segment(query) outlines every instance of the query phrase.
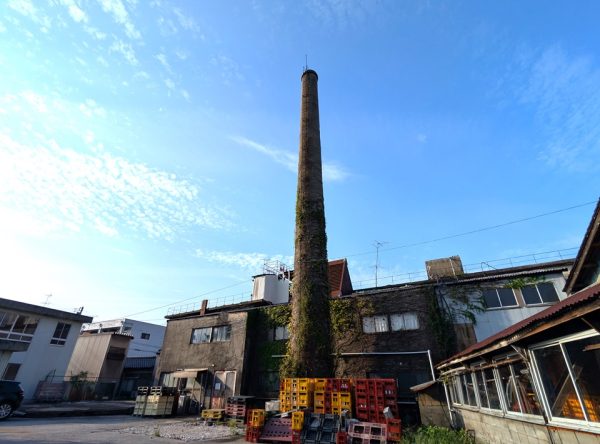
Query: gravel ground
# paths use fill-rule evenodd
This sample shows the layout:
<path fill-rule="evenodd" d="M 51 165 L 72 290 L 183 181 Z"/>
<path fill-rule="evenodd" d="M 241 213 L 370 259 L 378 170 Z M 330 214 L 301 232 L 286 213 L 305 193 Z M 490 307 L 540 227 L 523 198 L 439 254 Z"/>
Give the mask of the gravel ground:
<path fill-rule="evenodd" d="M 244 433 L 243 429 L 234 427 L 215 425 L 206 425 L 201 422 L 188 421 L 168 424 L 150 424 L 131 427 L 120 430 L 120 433 L 139 434 L 154 437 L 161 437 L 180 440 L 185 442 L 202 440 L 207 441 L 228 437 L 239 436 Z"/>

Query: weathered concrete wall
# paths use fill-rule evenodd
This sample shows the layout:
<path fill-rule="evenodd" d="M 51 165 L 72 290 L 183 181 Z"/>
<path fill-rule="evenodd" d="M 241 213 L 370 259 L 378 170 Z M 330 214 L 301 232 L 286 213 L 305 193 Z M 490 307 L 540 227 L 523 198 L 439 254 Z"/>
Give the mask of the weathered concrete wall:
<path fill-rule="evenodd" d="M 451 427 L 451 419 L 442 384 L 437 383 L 425 390 L 420 391 L 417 396 L 422 425 L 438 425 L 446 427 Z"/>
<path fill-rule="evenodd" d="M 600 444 L 600 435 L 554 427 L 546 427 L 542 421 L 535 423 L 530 420 L 520 420 L 513 417 L 506 417 L 463 408 L 456 408 L 457 419 L 463 422 L 465 429 L 474 431 L 477 443 L 502 444 L 519 444 L 523 443 L 536 444 Z"/>
<path fill-rule="evenodd" d="M 160 368 L 159 373 L 172 372 L 184 368 L 208 368 L 211 372 L 218 371 L 236 371 L 235 394 L 239 394 L 242 386 L 242 377 L 244 366 L 244 355 L 246 344 L 247 312 L 223 312 L 221 313 L 213 314 L 186 319 L 173 319 L 168 321 L 159 364 Z M 231 325 L 231 337 L 230 341 L 191 344 L 192 329 L 218 326 Z"/>
<path fill-rule="evenodd" d="M 112 333 L 101 333 L 103 334 L 85 335 L 81 335 L 78 339 L 66 372 L 66 376 L 77 375 L 81 372 L 87 372 L 89 378 L 95 378 L 100 377 L 101 371 L 111 338 Z"/>

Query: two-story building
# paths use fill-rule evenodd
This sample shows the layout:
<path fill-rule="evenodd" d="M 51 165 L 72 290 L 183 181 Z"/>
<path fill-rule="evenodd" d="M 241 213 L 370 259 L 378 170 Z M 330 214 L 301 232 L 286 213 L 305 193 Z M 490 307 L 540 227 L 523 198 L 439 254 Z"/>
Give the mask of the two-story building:
<path fill-rule="evenodd" d="M 19 381 L 25 392 L 25 400 L 34 399 L 39 383 L 51 379 L 56 375 L 64 375 L 75 346 L 80 329 L 83 323 L 90 322 L 93 318 L 77 313 L 73 313 L 7 299 L 0 298 L 0 374 L 2 379 Z"/>

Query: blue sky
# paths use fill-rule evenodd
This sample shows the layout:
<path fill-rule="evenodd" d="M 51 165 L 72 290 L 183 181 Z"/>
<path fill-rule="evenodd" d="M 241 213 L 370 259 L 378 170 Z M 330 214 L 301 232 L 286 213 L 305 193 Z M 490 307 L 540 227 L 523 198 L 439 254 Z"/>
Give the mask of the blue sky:
<path fill-rule="evenodd" d="M 568 249 L 563 255 L 572 256 L 580 243 L 594 206 L 600 190 L 600 35 L 597 31 L 598 4 L 591 2 L 488 2 L 215 1 L 61 0 L 49 1 L 7 0 L 0 7 L 0 296 L 67 310 L 81 306 L 98 320 L 124 316 L 160 322 L 167 309 L 209 298 L 215 303 L 249 297 L 252 275 L 259 272 L 266 257 L 292 264 L 301 74 L 305 61 L 318 72 L 329 257 L 347 257 L 355 286 L 374 286 L 375 241 L 387 242 L 380 249 L 379 283 L 398 282 L 405 273 L 423 271 L 425 260 L 458 254 L 472 270 L 483 261 Z M 410 247 L 404 246 L 571 207 L 577 208 L 491 230 Z"/>

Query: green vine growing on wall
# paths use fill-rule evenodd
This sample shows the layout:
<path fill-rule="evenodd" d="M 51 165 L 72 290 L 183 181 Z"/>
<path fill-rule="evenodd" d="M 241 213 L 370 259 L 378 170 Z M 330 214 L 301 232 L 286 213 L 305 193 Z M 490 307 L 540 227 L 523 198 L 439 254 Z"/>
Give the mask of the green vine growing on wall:
<path fill-rule="evenodd" d="M 545 281 L 545 277 L 525 277 L 523 278 L 516 278 L 511 280 L 504 284 L 505 288 L 517 289 L 521 289 L 524 287 L 537 284 Z"/>

